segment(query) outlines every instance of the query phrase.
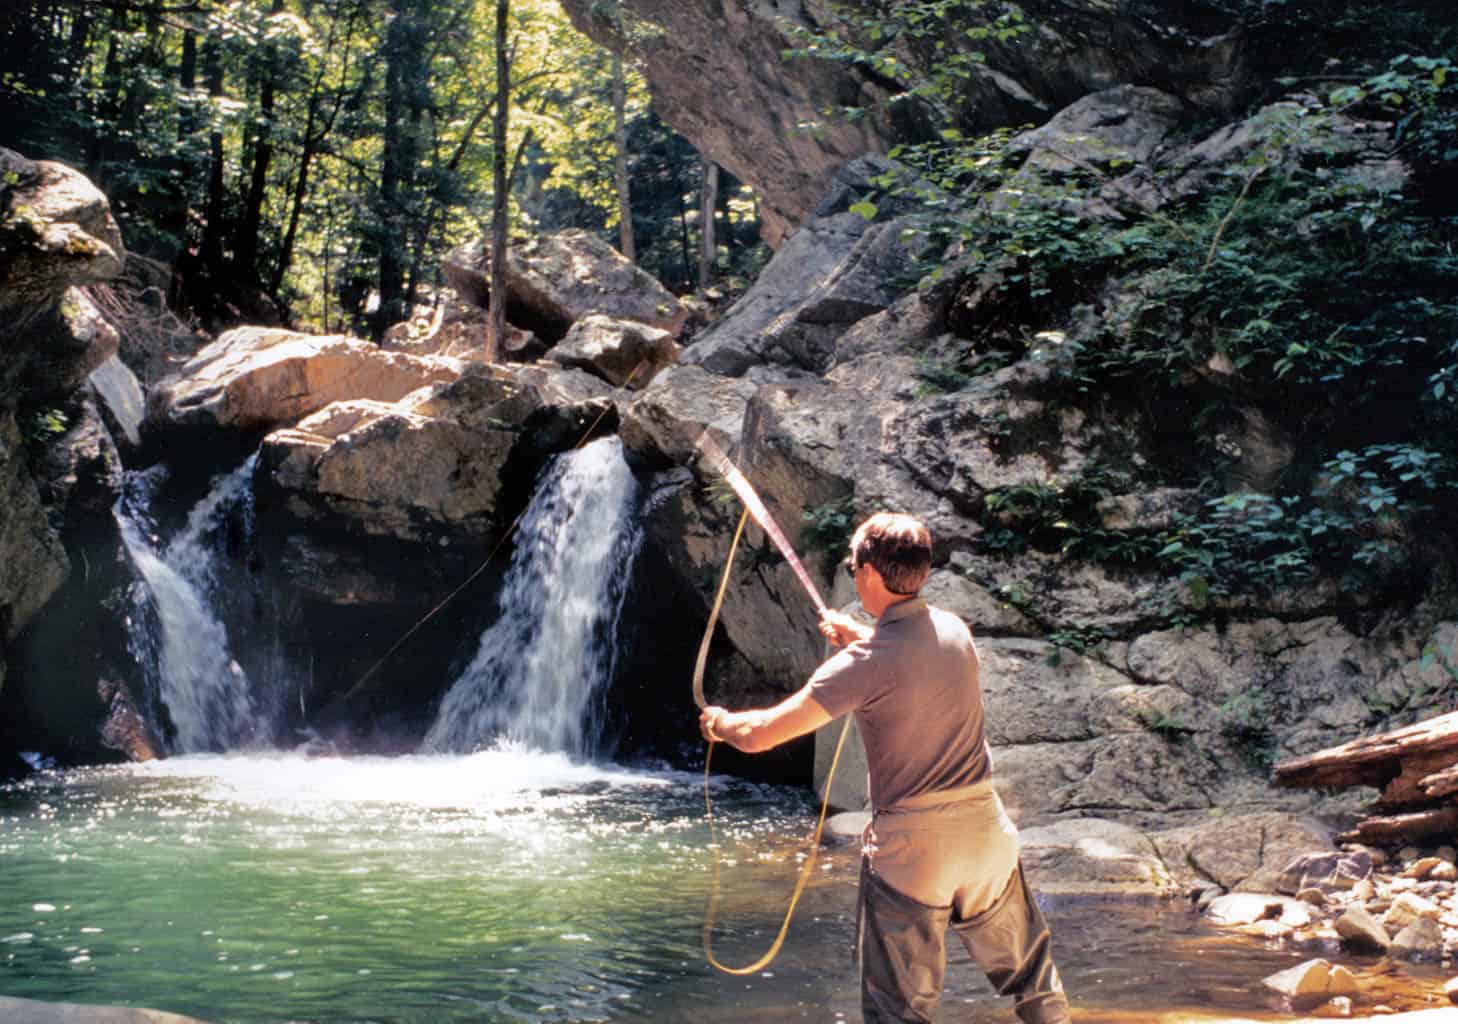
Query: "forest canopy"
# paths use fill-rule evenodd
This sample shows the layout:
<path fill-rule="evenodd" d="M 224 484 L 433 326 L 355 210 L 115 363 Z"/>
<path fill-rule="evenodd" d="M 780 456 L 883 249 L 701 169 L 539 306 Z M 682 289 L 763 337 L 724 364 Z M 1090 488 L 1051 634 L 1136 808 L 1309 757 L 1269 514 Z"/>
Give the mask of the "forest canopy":
<path fill-rule="evenodd" d="M 34 159 L 58 160 L 85 171 L 110 198 L 137 272 L 160 279 L 177 309 L 212 330 L 235 322 L 290 323 L 309 329 L 379 334 L 435 294 L 441 257 L 453 247 L 482 236 L 492 216 L 493 115 L 499 93 L 493 51 L 496 4 L 483 0 L 16 0 L 0 10 L 0 42 L 9 56 L 0 76 L 0 100 L 7 112 L 4 144 Z M 541 231 L 580 226 L 619 241 L 619 203 L 615 180 L 614 87 L 618 78 L 637 262 L 672 286 L 687 291 L 697 283 L 699 194 L 706 165 L 691 145 L 654 116 L 641 75 L 573 30 L 555 0 L 512 0 L 507 36 L 510 118 L 506 144 L 513 223 Z M 719 188 L 716 271 L 760 260 L 753 195 L 731 180 Z"/>

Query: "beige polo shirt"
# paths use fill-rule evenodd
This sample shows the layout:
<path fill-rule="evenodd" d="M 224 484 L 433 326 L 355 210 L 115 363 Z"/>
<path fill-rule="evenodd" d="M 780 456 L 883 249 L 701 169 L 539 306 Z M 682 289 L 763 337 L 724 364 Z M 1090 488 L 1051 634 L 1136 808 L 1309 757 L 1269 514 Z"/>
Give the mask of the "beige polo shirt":
<path fill-rule="evenodd" d="M 991 762 L 984 729 L 984 711 L 979 679 L 979 660 L 969 629 L 958 616 L 915 598 L 897 603 L 883 613 L 871 638 L 849 645 L 822 664 L 809 680 L 811 697 L 834 718 L 854 711 L 866 750 L 872 805 L 880 811 L 907 799 L 975 784 L 991 776 Z"/>

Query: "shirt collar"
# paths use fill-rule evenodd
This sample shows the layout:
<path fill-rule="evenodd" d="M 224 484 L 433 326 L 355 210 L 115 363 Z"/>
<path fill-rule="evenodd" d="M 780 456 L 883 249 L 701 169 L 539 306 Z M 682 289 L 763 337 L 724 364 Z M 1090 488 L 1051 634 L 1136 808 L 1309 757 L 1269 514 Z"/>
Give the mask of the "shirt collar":
<path fill-rule="evenodd" d="M 897 602 L 884 611 L 878 621 L 878 626 L 887 624 L 901 620 L 924 611 L 928 607 L 924 598 L 914 597 L 907 600 Z"/>

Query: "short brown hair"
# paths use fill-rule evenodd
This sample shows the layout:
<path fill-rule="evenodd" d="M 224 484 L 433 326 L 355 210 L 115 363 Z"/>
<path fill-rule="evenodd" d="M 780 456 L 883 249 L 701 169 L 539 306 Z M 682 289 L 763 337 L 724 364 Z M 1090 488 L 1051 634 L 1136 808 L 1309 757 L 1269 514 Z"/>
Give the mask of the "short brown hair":
<path fill-rule="evenodd" d="M 869 563 L 880 575 L 888 590 L 899 595 L 913 595 L 919 592 L 929 575 L 932 557 L 931 537 L 928 529 L 918 518 L 902 513 L 879 512 L 864 521 L 855 532 L 851 542 L 852 568 Z"/>

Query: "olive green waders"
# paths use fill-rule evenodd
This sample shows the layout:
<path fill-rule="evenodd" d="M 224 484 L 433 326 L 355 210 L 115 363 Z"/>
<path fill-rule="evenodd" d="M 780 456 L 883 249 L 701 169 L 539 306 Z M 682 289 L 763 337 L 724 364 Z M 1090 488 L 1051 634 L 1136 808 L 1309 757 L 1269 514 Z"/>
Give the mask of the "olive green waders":
<path fill-rule="evenodd" d="M 867 1024 L 895 1021 L 934 1022 L 945 974 L 945 934 L 950 927 L 1000 995 L 1013 996 L 1018 1017 L 1027 1024 L 1067 1024 L 1069 1007 L 1052 957 L 1049 928 L 1025 880 L 1018 856 L 1017 832 L 988 780 L 961 789 L 926 794 L 877 813 L 867 833 L 860 881 L 858 943 L 861 963 L 863 1016 Z"/>
<path fill-rule="evenodd" d="M 868 1024 L 935 1021 L 945 974 L 945 933 L 950 926 L 999 995 L 1014 997 L 1017 1016 L 1026 1024 L 1069 1024 L 1069 1008 L 1051 953 L 1050 931 L 1019 866 L 996 904 L 968 920 L 954 920 L 952 907 L 929 907 L 897 892 L 875 876 L 863 859 L 860 896 L 860 946 L 863 1020 Z"/>

